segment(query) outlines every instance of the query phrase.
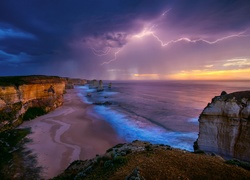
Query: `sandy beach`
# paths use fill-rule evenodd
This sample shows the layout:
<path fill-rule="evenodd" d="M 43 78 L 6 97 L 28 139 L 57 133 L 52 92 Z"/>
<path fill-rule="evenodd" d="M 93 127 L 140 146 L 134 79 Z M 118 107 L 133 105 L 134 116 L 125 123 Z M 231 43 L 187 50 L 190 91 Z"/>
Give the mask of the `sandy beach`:
<path fill-rule="evenodd" d="M 119 143 L 124 142 L 124 140 L 120 139 L 112 127 L 106 122 L 92 113 L 93 105 L 85 104 L 77 94 L 77 89 L 70 90 L 67 90 L 67 94 L 64 95 L 64 105 L 46 115 L 38 117 L 31 121 L 25 122 L 19 127 L 31 127 L 32 133 L 28 137 L 33 141 L 26 144 L 27 148 L 31 149 L 33 153 L 37 156 L 38 165 L 43 167 L 42 177 L 46 179 L 52 178 L 62 172 L 72 161 L 80 159 L 82 160 L 91 158 L 96 156 L 96 154 L 102 154 L 109 148 Z"/>

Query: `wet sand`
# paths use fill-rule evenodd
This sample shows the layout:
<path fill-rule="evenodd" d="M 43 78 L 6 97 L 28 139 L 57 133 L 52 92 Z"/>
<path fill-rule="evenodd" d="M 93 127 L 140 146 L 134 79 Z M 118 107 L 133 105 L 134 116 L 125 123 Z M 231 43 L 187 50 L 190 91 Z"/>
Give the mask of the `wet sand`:
<path fill-rule="evenodd" d="M 43 167 L 42 177 L 46 179 L 54 177 L 63 171 L 72 161 L 80 159 L 83 160 L 92 158 L 96 156 L 96 154 L 102 154 L 109 148 L 119 143 L 124 142 L 124 140 L 120 139 L 112 127 L 106 122 L 92 113 L 93 105 L 85 104 L 77 94 L 77 88 L 72 90 L 67 90 L 67 94 L 64 95 L 64 105 L 46 115 L 37 118 L 31 121 L 23 123 L 20 127 L 31 127 L 32 133 L 28 137 L 33 141 L 26 144 L 27 148 L 31 149 L 33 153 L 37 156 L 38 165 Z"/>

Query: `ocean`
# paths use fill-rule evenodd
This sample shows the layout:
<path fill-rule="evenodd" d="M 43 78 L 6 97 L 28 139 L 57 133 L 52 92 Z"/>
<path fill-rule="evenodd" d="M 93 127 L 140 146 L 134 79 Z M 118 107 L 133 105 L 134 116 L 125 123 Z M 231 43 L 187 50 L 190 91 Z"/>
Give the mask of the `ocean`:
<path fill-rule="evenodd" d="M 112 126 L 119 136 L 129 142 L 136 140 L 148 141 L 154 144 L 163 144 L 172 146 L 172 147 L 184 149 L 188 151 L 193 151 L 193 144 L 198 137 L 199 126 L 198 119 L 199 116 L 202 111 L 214 96 L 218 96 L 223 91 L 229 93 L 237 91 L 250 90 L 250 81 L 104 81 L 104 91 L 98 92 L 94 89 L 89 89 L 88 85 L 75 87 L 79 90 L 78 94 L 85 103 L 91 104 L 97 102 L 103 102 L 108 101 L 112 103 L 111 105 L 94 105 L 94 111 Z M 112 82 L 112 88 L 108 89 L 108 82 Z M 86 97 L 87 93 L 91 93 L 93 97 Z"/>

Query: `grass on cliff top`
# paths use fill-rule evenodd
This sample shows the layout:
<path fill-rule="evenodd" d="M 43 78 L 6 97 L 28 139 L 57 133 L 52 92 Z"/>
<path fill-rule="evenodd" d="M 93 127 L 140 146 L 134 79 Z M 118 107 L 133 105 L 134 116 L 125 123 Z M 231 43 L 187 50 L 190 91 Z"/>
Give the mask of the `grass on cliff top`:
<path fill-rule="evenodd" d="M 85 165 L 83 161 L 77 161 L 78 165 L 67 169 L 64 173 L 59 176 L 55 178 L 55 180 L 72 179 L 82 179 L 81 175 L 87 180 L 94 179 L 111 180 L 115 180 L 124 179 L 137 167 L 139 167 L 141 176 L 148 180 L 152 180 L 159 179 L 157 180 L 174 179 L 250 179 L 250 171 L 248 171 L 239 167 L 230 165 L 226 163 L 223 159 L 218 157 L 202 154 L 196 154 L 188 152 L 172 149 L 167 149 L 163 147 L 149 148 L 144 151 L 137 152 L 131 153 L 121 158 L 126 160 L 121 165 L 116 168 L 111 168 L 108 166 L 110 161 L 109 159 L 104 159 L 98 162 L 89 169 L 90 173 L 85 173 L 87 169 L 81 168 Z"/>
<path fill-rule="evenodd" d="M 30 141 L 25 137 L 30 133 L 30 129 L 26 128 L 28 129 L 14 129 L 10 130 L 0 133 L 0 179 L 31 179 L 35 179 L 39 177 L 39 175 L 41 168 L 39 167 L 35 167 L 37 166 L 35 156 L 33 156 L 30 150 L 28 150 L 24 149 L 24 144 Z"/>
<path fill-rule="evenodd" d="M 235 97 L 237 101 L 241 101 L 243 97 L 244 98 L 245 98 L 249 99 L 250 97 L 250 91 L 241 91 L 237 92 L 234 92 L 226 95 L 224 96 L 228 99 L 233 99 L 231 98 Z"/>
<path fill-rule="evenodd" d="M 26 84 L 38 83 L 42 81 L 51 80 L 61 80 L 63 79 L 57 76 L 53 76 L 37 75 L 31 75 L 29 76 L 4 76 L 0 77 L 0 86 L 9 86 L 13 85 L 17 87 L 21 85 Z"/>

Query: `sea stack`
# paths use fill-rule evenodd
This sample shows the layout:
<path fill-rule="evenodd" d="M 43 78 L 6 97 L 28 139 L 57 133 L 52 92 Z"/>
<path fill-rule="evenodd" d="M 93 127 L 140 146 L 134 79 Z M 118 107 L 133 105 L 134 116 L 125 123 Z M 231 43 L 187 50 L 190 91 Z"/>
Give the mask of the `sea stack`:
<path fill-rule="evenodd" d="M 108 86 L 109 89 L 111 89 L 112 85 L 111 81 Z"/>
<path fill-rule="evenodd" d="M 103 85 L 103 81 L 101 80 L 99 80 L 99 84 L 97 90 L 99 92 L 104 90 Z"/>
<path fill-rule="evenodd" d="M 212 102 L 207 105 L 201 114 L 199 118 L 199 135 L 196 143 L 196 148 L 207 152 L 213 152 L 229 158 L 237 158 L 237 159 L 250 162 L 250 91 L 243 91 L 241 92 L 236 92 L 229 94 L 223 92 L 220 96 L 217 96 L 212 99 Z"/>
<path fill-rule="evenodd" d="M 92 79 L 89 83 L 89 88 L 91 89 L 99 87 L 98 86 L 98 82 L 95 78 L 93 81 Z"/>

